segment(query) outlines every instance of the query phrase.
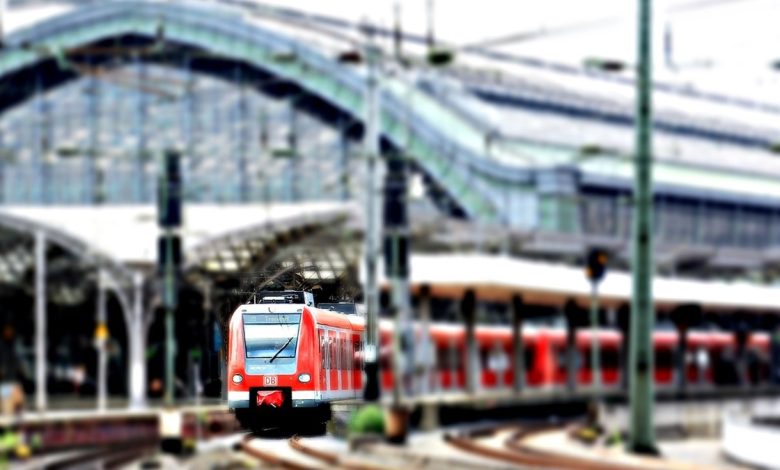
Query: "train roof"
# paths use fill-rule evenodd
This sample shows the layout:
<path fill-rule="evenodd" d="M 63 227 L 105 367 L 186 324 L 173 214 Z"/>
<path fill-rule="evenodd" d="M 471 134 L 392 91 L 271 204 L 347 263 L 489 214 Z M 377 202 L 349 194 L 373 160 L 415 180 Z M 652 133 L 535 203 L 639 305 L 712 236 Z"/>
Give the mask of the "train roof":
<path fill-rule="evenodd" d="M 306 308 L 314 317 L 318 325 L 362 331 L 365 327 L 365 320 L 362 316 L 337 312 L 338 311 L 327 310 L 315 307 L 307 306 Z"/>

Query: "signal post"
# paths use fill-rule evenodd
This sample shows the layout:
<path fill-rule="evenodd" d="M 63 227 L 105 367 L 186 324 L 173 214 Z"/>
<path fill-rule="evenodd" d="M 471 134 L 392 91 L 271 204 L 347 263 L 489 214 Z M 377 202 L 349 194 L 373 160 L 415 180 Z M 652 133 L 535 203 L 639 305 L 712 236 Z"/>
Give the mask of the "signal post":
<path fill-rule="evenodd" d="M 173 150 L 167 150 L 164 155 L 158 190 L 158 224 L 162 232 L 158 239 L 158 269 L 161 279 L 163 305 L 165 309 L 165 390 L 164 401 L 167 406 L 173 406 L 175 393 L 175 364 L 176 350 L 174 313 L 177 306 L 178 273 L 181 262 L 181 239 L 179 233 L 182 221 L 182 186 L 180 168 L 180 152 Z"/>

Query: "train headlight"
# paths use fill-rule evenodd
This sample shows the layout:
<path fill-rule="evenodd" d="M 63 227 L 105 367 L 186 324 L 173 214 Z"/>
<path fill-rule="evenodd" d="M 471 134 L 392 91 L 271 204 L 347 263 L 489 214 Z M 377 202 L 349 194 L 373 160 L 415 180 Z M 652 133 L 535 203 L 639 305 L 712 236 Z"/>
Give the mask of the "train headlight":
<path fill-rule="evenodd" d="M 299 382 L 303 383 L 307 383 L 310 382 L 311 378 L 311 376 L 307 373 L 303 373 L 298 376 L 298 378 Z"/>
<path fill-rule="evenodd" d="M 240 374 L 234 374 L 232 378 L 232 381 L 237 384 L 241 383 L 243 380 L 243 376 Z"/>

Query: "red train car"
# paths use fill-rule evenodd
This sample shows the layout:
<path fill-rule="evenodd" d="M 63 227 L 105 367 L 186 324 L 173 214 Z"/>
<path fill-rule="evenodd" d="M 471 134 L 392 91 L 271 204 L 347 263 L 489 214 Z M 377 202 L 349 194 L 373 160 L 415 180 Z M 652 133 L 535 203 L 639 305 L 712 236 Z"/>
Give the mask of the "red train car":
<path fill-rule="evenodd" d="M 285 291 L 259 294 L 259 303 L 241 305 L 234 313 L 230 321 L 228 363 L 228 401 L 243 426 L 254 429 L 276 426 L 292 415 L 302 418 L 286 421 L 297 424 L 309 423 L 321 431 L 330 414 L 329 404 L 334 400 L 356 398 L 362 396 L 363 378 L 361 359 L 363 342 L 364 320 L 358 316 L 315 308 L 311 293 Z M 690 331 L 684 359 L 686 376 L 692 385 L 711 387 L 736 383 L 739 373 L 735 337 L 725 331 Z M 568 348 L 565 329 L 558 328 L 536 328 L 528 326 L 522 332 L 527 387 L 560 388 L 567 383 Z M 431 323 L 429 330 L 431 348 L 428 358 L 415 358 L 418 366 L 421 360 L 431 372 L 429 390 L 445 392 L 464 390 L 466 382 L 466 336 L 463 324 Z M 475 330 L 479 384 L 483 390 L 511 387 L 514 382 L 514 359 L 511 327 L 479 325 Z M 603 387 L 618 387 L 622 382 L 622 359 L 629 353 L 623 350 L 622 335 L 618 330 L 597 329 Z M 653 339 L 655 358 L 654 371 L 656 383 L 660 388 L 673 386 L 676 372 L 678 339 L 677 331 L 655 331 Z M 753 333 L 746 347 L 750 358 L 747 375 L 752 384 L 768 381 L 770 340 L 766 333 Z M 591 350 L 594 333 L 588 329 L 578 330 L 575 340 L 576 352 L 574 357 L 577 385 L 592 384 Z M 392 352 L 393 322 L 384 320 L 380 322 L 380 386 L 389 391 L 393 387 Z M 415 343 L 419 344 L 423 333 L 419 325 L 414 325 Z"/>
<path fill-rule="evenodd" d="M 360 395 L 362 388 L 362 365 L 355 360 L 362 348 L 363 318 L 315 308 L 312 295 L 304 292 L 285 291 L 281 292 L 262 292 L 257 297 L 258 303 L 240 305 L 233 314 L 229 326 L 228 377 L 228 401 L 243 427 L 255 429 L 277 426 L 286 422 L 309 423 L 316 431 L 323 428 L 330 415 L 329 403 L 336 399 L 354 398 Z"/>
<path fill-rule="evenodd" d="M 714 331 L 691 331 L 689 337 L 685 358 L 687 379 L 693 385 L 712 387 L 736 383 L 735 368 L 736 341 L 732 333 Z M 530 387 L 553 388 L 566 386 L 568 371 L 568 358 L 566 331 L 560 328 L 538 328 L 528 327 L 523 330 L 523 356 L 526 374 L 525 383 Z M 475 332 L 479 359 L 477 363 L 480 388 L 487 389 L 510 387 L 514 382 L 514 361 L 511 329 L 507 326 L 477 326 Z M 462 325 L 432 323 L 430 327 L 430 337 L 432 345 L 433 389 L 441 391 L 463 390 L 465 386 L 465 331 Z M 596 331 L 599 350 L 602 387 L 619 387 L 622 382 L 622 364 L 629 351 L 623 351 L 622 335 L 618 330 L 600 329 Z M 676 372 L 678 339 L 677 331 L 655 331 L 653 339 L 655 355 L 654 374 L 657 385 L 661 388 L 673 386 Z M 748 373 L 750 383 L 762 383 L 768 380 L 769 336 L 765 333 L 752 333 L 747 345 L 748 354 L 751 358 Z M 577 331 L 575 342 L 576 352 L 574 357 L 577 385 L 590 385 L 594 377 L 591 362 L 591 351 L 594 332 L 588 329 Z M 382 389 L 389 390 L 393 387 L 392 350 L 393 322 L 384 321 L 380 324 L 381 356 L 380 368 Z"/>

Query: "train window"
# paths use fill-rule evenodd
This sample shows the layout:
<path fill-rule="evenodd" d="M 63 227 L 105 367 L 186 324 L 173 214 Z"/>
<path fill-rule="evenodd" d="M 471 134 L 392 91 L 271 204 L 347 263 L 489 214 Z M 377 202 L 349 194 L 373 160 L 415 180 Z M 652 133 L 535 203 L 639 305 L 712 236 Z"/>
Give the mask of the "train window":
<path fill-rule="evenodd" d="M 502 347 L 500 343 L 497 342 L 492 349 L 488 351 L 487 359 L 487 363 L 483 362 L 483 367 L 487 367 L 487 370 L 496 371 L 500 372 L 509 369 L 509 357 Z"/>
<path fill-rule="evenodd" d="M 601 351 L 601 366 L 606 369 L 619 369 L 620 365 L 620 357 L 617 349 L 605 349 Z"/>
<path fill-rule="evenodd" d="M 332 337 L 330 340 L 330 347 L 331 359 L 331 369 L 338 370 L 339 366 L 338 362 L 339 360 L 337 352 L 337 339 Z"/>
<path fill-rule="evenodd" d="M 288 315 L 253 315 L 244 315 L 244 328 L 246 352 L 246 358 L 289 359 L 294 358 L 296 354 L 298 336 L 299 332 L 300 314 Z"/>
<path fill-rule="evenodd" d="M 489 369 L 490 354 L 490 350 L 486 348 L 481 348 L 479 349 L 480 361 L 482 370 L 486 370 Z"/>
<path fill-rule="evenodd" d="M 462 353 L 459 349 L 457 343 L 453 340 L 450 345 L 450 362 L 449 364 L 451 369 L 457 370 L 461 368 L 463 362 Z"/>
<path fill-rule="evenodd" d="M 437 369 L 441 371 L 445 371 L 450 369 L 449 360 L 449 349 L 445 347 L 436 349 L 437 361 Z"/>
<path fill-rule="evenodd" d="M 354 362 L 354 370 L 358 370 L 362 369 L 363 356 L 362 343 L 357 340 L 354 344 L 354 356 L 353 354 Z"/>
<path fill-rule="evenodd" d="M 568 349 L 565 345 L 561 347 L 557 347 L 554 349 L 557 362 L 558 370 L 564 372 L 568 370 L 567 363 L 568 365 Z M 581 350 L 575 347 L 574 352 L 574 369 L 579 370 L 583 367 L 584 363 L 583 358 L 583 354 Z"/>
<path fill-rule="evenodd" d="M 327 353 L 327 337 L 324 331 L 320 330 L 320 351 L 322 362 L 322 369 L 327 370 L 329 365 L 327 358 L 328 358 Z"/>
<path fill-rule="evenodd" d="M 655 369 L 671 369 L 674 367 L 675 357 L 675 353 L 673 349 L 657 349 L 655 352 Z"/>
<path fill-rule="evenodd" d="M 524 365 L 527 370 L 533 368 L 535 363 L 535 348 L 528 346 L 524 346 Z"/>

